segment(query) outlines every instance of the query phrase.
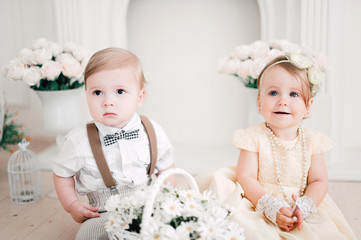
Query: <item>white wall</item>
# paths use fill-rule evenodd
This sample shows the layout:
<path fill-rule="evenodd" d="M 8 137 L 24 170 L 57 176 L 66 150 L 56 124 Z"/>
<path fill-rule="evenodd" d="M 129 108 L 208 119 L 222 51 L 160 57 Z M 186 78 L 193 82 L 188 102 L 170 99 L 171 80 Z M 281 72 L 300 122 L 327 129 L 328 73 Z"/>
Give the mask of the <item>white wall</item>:
<path fill-rule="evenodd" d="M 128 20 L 128 48 L 140 57 L 143 63 L 146 79 L 151 83 L 147 85 L 148 94 L 145 104 L 141 112 L 157 120 L 166 130 L 173 143 L 177 144 L 206 145 L 229 145 L 234 130 L 245 125 L 247 118 L 248 99 L 244 89 L 239 80 L 231 76 L 222 75 L 217 72 L 217 66 L 219 59 L 233 51 L 235 47 L 241 44 L 247 44 L 259 38 L 259 15 L 256 1 L 248 0 L 230 0 L 226 2 L 218 0 L 188 0 L 180 1 L 158 0 L 134 0 L 129 3 Z"/>
<path fill-rule="evenodd" d="M 339 80 L 338 84 L 343 86 L 343 92 L 335 94 L 343 94 L 344 98 L 344 105 L 342 110 L 344 131 L 343 134 L 343 141 L 345 149 L 351 149 L 358 148 L 361 154 L 361 143 L 360 139 L 361 131 L 361 100 L 360 96 L 361 82 L 360 66 L 361 62 L 360 60 L 361 52 L 361 32 L 359 28 L 359 24 L 361 20 L 360 12 L 361 6 L 361 1 L 357 0 L 349 0 L 347 6 L 348 15 L 347 13 L 346 38 L 345 45 L 339 46 L 340 48 L 345 49 L 345 76 Z M 361 159 L 360 155 L 357 159 Z M 336 68 L 339 66 L 332 66 Z"/>

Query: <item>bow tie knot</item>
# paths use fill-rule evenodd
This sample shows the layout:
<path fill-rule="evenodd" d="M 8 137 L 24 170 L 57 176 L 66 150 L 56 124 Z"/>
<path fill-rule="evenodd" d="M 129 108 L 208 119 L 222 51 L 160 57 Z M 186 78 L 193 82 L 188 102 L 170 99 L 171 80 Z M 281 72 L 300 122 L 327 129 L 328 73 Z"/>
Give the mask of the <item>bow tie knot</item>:
<path fill-rule="evenodd" d="M 113 134 L 107 134 L 104 138 L 104 142 L 105 146 L 107 146 L 111 145 L 115 143 L 119 140 L 122 139 L 129 140 L 133 139 L 138 138 L 139 134 L 139 129 L 138 129 L 131 131 L 127 132 L 123 130 L 117 132 Z"/>

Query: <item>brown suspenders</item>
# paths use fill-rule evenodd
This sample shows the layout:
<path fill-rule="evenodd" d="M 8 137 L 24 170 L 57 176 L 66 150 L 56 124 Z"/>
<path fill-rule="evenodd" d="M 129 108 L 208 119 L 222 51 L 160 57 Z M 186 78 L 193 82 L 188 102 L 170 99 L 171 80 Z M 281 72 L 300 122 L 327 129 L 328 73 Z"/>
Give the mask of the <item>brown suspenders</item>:
<path fill-rule="evenodd" d="M 115 180 L 111 174 L 109 167 L 107 163 L 102 149 L 101 144 L 98 133 L 98 129 L 94 123 L 87 123 L 87 129 L 88 137 L 92 152 L 100 172 L 102 177 L 105 184 L 108 188 L 114 188 L 116 184 Z M 153 127 L 149 119 L 144 116 L 140 116 L 143 125 L 148 136 L 149 143 L 150 147 L 150 156 L 151 160 L 147 172 L 148 176 L 152 175 L 154 171 L 157 159 L 157 144 L 155 132 Z"/>
<path fill-rule="evenodd" d="M 142 123 L 144 127 L 148 137 L 150 149 L 150 157 L 151 161 L 148 168 L 147 172 L 148 176 L 151 176 L 153 174 L 155 167 L 157 159 L 157 141 L 155 132 L 152 124 L 148 118 L 144 116 L 140 116 L 141 120 Z"/>

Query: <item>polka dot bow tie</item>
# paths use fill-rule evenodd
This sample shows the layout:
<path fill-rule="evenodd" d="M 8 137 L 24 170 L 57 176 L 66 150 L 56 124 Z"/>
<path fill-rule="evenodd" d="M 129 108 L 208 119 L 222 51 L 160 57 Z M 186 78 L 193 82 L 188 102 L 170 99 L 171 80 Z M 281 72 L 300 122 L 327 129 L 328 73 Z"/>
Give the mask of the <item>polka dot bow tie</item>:
<path fill-rule="evenodd" d="M 104 138 L 104 142 L 105 146 L 107 146 L 111 145 L 115 143 L 119 140 L 122 139 L 129 140 L 133 139 L 138 138 L 139 134 L 139 129 L 135 130 L 127 132 L 123 130 L 120 131 L 113 134 L 107 134 Z"/>

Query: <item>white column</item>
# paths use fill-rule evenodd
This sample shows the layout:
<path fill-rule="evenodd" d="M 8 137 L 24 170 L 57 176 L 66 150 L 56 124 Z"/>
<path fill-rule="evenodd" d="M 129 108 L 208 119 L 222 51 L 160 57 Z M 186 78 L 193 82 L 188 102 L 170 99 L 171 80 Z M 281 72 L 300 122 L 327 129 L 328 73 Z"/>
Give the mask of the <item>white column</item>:
<path fill-rule="evenodd" d="M 54 0 L 57 33 L 59 41 L 63 43 L 70 42 L 75 42 L 95 51 L 108 47 L 119 47 L 126 48 L 127 44 L 127 35 L 126 23 L 129 0 L 58 0 Z"/>
<path fill-rule="evenodd" d="M 274 5 L 272 1 L 264 0 L 256 0 L 258 1 L 260 16 L 260 25 L 261 31 L 260 35 L 262 40 L 266 41 L 274 38 L 275 16 L 274 17 L 275 14 Z"/>

